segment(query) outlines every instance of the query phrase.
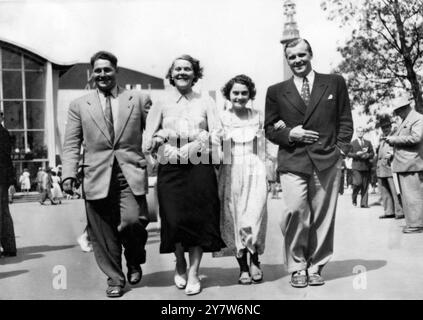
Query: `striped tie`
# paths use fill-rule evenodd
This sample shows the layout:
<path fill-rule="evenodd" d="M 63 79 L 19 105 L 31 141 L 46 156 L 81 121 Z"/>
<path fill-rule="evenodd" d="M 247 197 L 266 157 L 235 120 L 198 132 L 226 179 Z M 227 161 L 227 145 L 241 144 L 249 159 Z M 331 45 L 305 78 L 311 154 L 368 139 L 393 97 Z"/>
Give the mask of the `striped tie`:
<path fill-rule="evenodd" d="M 112 111 L 111 102 L 111 95 L 110 93 L 106 93 L 106 97 L 104 114 L 106 122 L 107 127 L 111 138 L 112 144 L 114 141 L 114 128 Z"/>
<path fill-rule="evenodd" d="M 309 83 L 307 77 L 304 77 L 303 79 L 303 83 L 301 91 L 301 96 L 303 100 L 307 107 L 309 105 L 310 99 L 310 90 Z"/>

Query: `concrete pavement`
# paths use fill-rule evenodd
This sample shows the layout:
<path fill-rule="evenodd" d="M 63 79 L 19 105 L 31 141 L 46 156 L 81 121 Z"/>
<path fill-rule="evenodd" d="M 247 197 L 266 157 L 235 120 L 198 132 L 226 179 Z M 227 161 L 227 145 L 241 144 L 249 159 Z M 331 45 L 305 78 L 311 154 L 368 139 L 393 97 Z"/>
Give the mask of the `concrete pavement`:
<path fill-rule="evenodd" d="M 279 212 L 282 200 L 269 199 L 268 206 L 269 216 L 266 249 L 261 259 L 265 282 L 248 286 L 237 285 L 238 272 L 237 261 L 233 257 L 214 258 L 208 253 L 204 255 L 200 270 L 204 292 L 196 296 L 188 297 L 173 285 L 174 258 L 172 254 L 159 255 L 160 232 L 158 223 L 149 224 L 149 238 L 147 246 L 147 262 L 143 267 L 144 276 L 140 284 L 133 287 L 127 285 L 125 294 L 121 299 L 176 300 L 185 299 L 235 300 L 339 299 L 423 299 L 423 240 L 423 234 L 402 234 L 401 229 L 405 220 L 377 219 L 382 213 L 381 205 L 372 205 L 377 199 L 376 195 L 370 195 L 371 209 L 354 208 L 351 203 L 349 192 L 339 198 L 335 234 L 335 255 L 323 272 L 326 282 L 325 286 L 294 289 L 289 284 L 290 277 L 283 266 L 281 243 L 282 237 L 279 227 Z M 82 232 L 85 226 L 83 200 L 69 200 L 58 206 L 41 206 L 37 203 L 11 204 L 17 239 L 18 257 L 0 258 L 0 299 L 105 299 L 106 279 L 97 266 L 92 253 L 83 253 L 75 240 Z"/>

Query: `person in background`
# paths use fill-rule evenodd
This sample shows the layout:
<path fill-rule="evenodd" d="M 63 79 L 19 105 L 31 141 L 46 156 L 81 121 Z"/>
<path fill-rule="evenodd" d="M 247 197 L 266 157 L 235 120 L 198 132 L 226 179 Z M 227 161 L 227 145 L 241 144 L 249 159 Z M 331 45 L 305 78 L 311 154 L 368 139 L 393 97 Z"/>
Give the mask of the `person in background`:
<path fill-rule="evenodd" d="M 52 168 L 48 167 L 47 167 L 44 174 L 41 186 L 41 196 L 40 201 L 39 201 L 41 205 L 44 205 L 44 203 L 47 199 L 50 201 L 51 205 L 55 205 L 57 204 L 53 198 L 52 191 L 53 184 L 52 175 L 51 170 L 52 172 Z"/>
<path fill-rule="evenodd" d="M 55 203 L 60 204 L 61 204 L 61 199 L 63 198 L 63 194 L 60 187 L 61 181 L 60 177 L 58 177 L 56 169 L 51 171 L 52 181 L 52 198 Z"/>
<path fill-rule="evenodd" d="M 25 168 L 19 179 L 20 184 L 22 193 L 23 192 L 28 193 L 31 188 L 30 174 L 27 168 Z"/>
<path fill-rule="evenodd" d="M 361 195 L 361 199 L 360 208 L 369 208 L 368 201 L 368 189 L 370 181 L 371 168 L 374 155 L 373 148 L 371 142 L 363 138 L 364 134 L 364 130 L 361 126 L 356 129 L 357 138 L 351 142 L 351 149 L 348 156 L 353 159 L 352 164 L 353 185 L 352 200 L 352 204 L 357 207 L 357 197 L 359 192 Z"/>
<path fill-rule="evenodd" d="M 8 130 L 3 125 L 4 119 L 4 115 L 3 111 L 0 111 L 0 243 L 2 250 L 0 253 L 0 257 L 12 257 L 17 255 L 16 241 L 15 236 L 13 220 L 9 208 L 9 196 L 8 191 L 10 186 L 14 185 L 15 181 L 14 170 L 11 158 L 11 154 L 12 146 L 10 136 Z"/>
<path fill-rule="evenodd" d="M 263 280 L 263 272 L 260 267 L 259 256 L 264 253 L 267 224 L 267 180 L 265 162 L 265 151 L 263 125 L 263 117 L 259 111 L 247 107 L 247 103 L 255 98 L 256 90 L 254 82 L 247 75 L 238 75 L 227 82 L 222 89 L 223 96 L 231 103 L 231 108 L 224 111 L 220 116 L 224 133 L 223 143 L 230 145 L 229 163 L 224 163 L 220 166 L 219 179 L 220 215 L 220 228 L 223 240 L 227 247 L 214 255 L 235 256 L 240 267 L 238 283 L 245 285 L 259 282 Z M 273 165 L 273 172 L 276 176 L 276 171 Z"/>
<path fill-rule="evenodd" d="M 391 123 L 391 117 L 387 115 L 381 118 L 378 122 L 383 134 L 381 138 L 377 153 L 376 173 L 381 197 L 384 210 L 384 215 L 380 216 L 379 219 L 394 218 L 399 219 L 404 218 L 403 210 L 394 182 L 392 173 L 391 164 L 393 153 L 393 149 L 387 142 L 385 138 L 389 136 L 392 132 Z"/>
<path fill-rule="evenodd" d="M 399 116 L 402 121 L 396 131 L 385 138 L 385 140 L 394 150 L 392 164 L 392 172 L 397 175 L 398 179 L 406 225 L 403 229 L 403 233 L 408 234 L 423 232 L 423 115 L 414 110 L 411 106 L 408 96 L 403 96 L 391 101 L 394 111 L 394 115 Z"/>

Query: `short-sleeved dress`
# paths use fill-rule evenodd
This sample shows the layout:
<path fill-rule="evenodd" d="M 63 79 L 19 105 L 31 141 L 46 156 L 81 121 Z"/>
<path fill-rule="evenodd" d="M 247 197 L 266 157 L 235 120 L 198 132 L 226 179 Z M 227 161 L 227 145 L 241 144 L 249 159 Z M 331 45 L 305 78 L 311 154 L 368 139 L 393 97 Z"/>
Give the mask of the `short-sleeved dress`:
<path fill-rule="evenodd" d="M 215 104 L 211 98 L 195 92 L 185 95 L 180 94 L 178 90 L 174 89 L 154 103 L 148 114 L 146 122 L 146 129 L 143 136 L 143 150 L 145 151 L 155 135 L 161 135 L 166 141 L 157 154 L 159 163 L 157 181 L 159 209 L 161 220 L 161 236 L 160 253 L 170 253 L 175 251 L 175 244 L 180 242 L 186 252 L 189 247 L 200 246 L 204 252 L 218 251 L 225 246 L 221 238 L 219 225 L 220 207 L 218 195 L 216 173 L 208 152 L 207 146 L 212 132 L 219 132 L 221 127 L 217 115 Z M 180 148 L 201 140 L 202 149 L 196 154 L 202 158 L 210 161 L 195 162 L 188 159 L 181 160 Z"/>
<path fill-rule="evenodd" d="M 241 257 L 243 249 L 247 249 L 252 253 L 262 254 L 264 250 L 267 225 L 267 184 L 266 169 L 264 161 L 265 157 L 265 141 L 262 130 L 261 116 L 259 112 L 248 108 L 248 118 L 241 121 L 231 110 L 227 110 L 222 113 L 221 118 L 225 135 L 225 139 L 231 142 L 231 163 L 221 165 L 219 173 L 219 194 L 221 202 L 221 217 L 220 221 L 222 238 L 228 247 L 217 252 L 213 256 L 221 256 L 234 255 Z"/>

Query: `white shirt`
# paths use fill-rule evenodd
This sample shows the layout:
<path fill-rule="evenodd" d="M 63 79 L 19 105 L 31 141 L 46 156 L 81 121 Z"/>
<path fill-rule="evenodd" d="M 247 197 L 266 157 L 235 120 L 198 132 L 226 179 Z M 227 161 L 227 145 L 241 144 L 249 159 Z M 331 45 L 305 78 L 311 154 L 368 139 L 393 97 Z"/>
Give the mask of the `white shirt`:
<path fill-rule="evenodd" d="M 116 125 L 118 117 L 119 102 L 118 99 L 118 89 L 116 85 L 111 91 L 111 98 L 110 96 L 111 102 L 112 114 L 115 133 L 116 133 Z M 100 103 L 104 114 L 106 106 L 106 98 L 103 92 L 97 89 L 97 91 Z"/>
<path fill-rule="evenodd" d="M 295 75 L 294 76 L 294 83 L 297 89 L 300 94 L 301 95 L 304 78 L 303 77 L 299 77 Z M 315 77 L 315 73 L 312 69 L 309 74 L 306 77 L 309 83 L 310 93 L 310 95 L 313 87 Z"/>

